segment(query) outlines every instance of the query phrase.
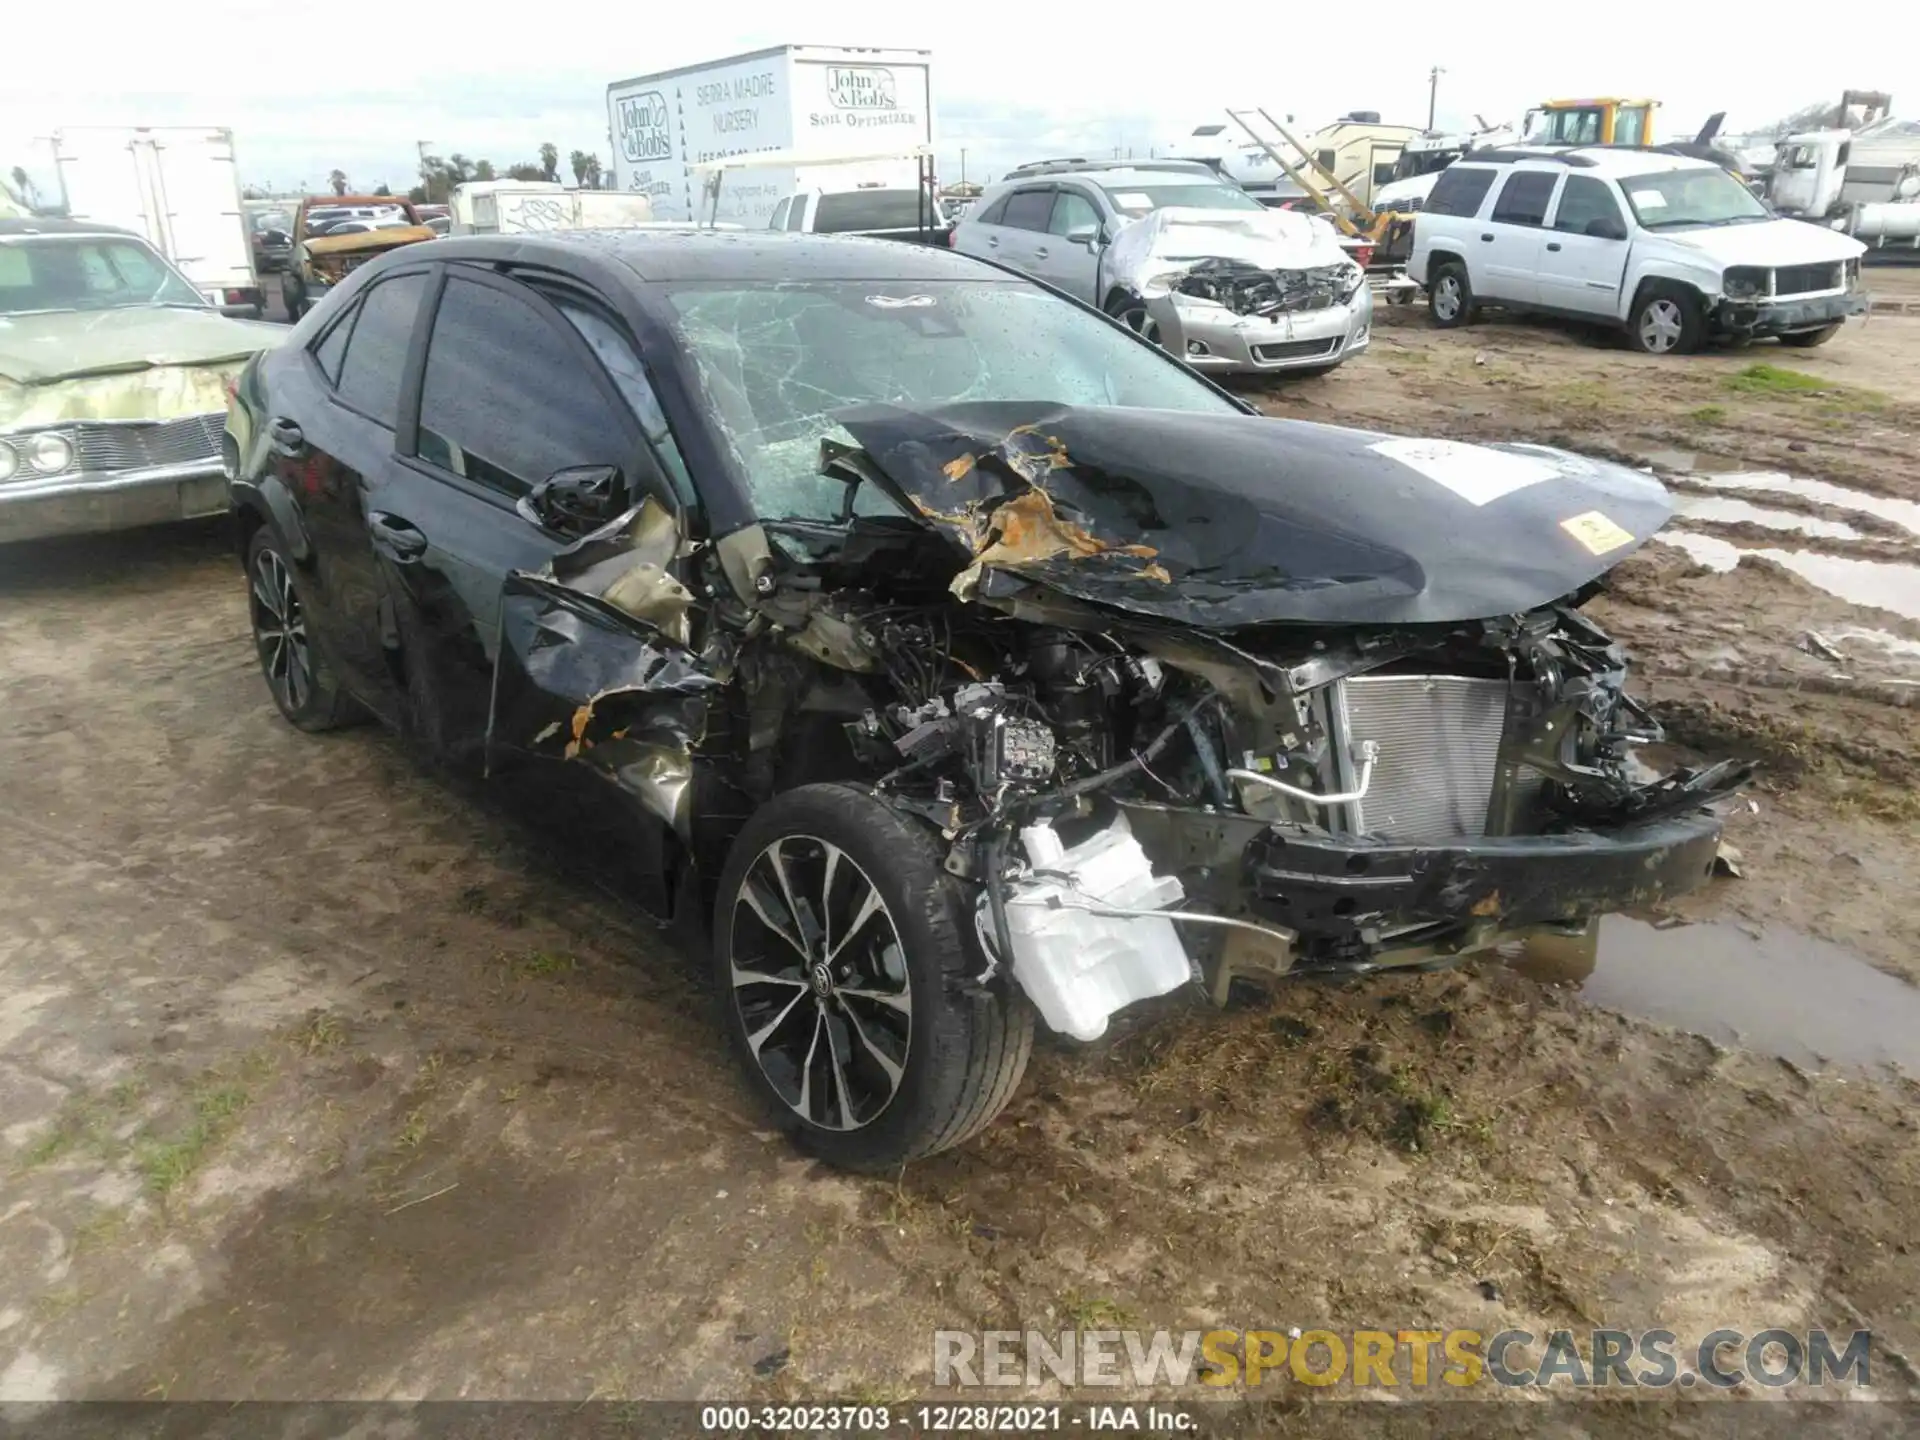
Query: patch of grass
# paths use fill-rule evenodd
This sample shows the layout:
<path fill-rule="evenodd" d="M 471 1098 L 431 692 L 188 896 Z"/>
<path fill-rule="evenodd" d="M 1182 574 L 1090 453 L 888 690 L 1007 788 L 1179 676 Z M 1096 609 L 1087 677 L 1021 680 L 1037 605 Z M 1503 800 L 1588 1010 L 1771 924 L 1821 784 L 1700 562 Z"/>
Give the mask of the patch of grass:
<path fill-rule="evenodd" d="M 888 1406 L 903 1405 L 915 1398 L 918 1392 L 911 1384 L 898 1381 L 882 1382 L 862 1379 L 853 1382 L 843 1389 L 844 1403 L 859 1406 Z"/>
<path fill-rule="evenodd" d="M 345 1028 L 337 1018 L 325 1012 L 314 1015 L 294 1036 L 291 1043 L 308 1055 L 338 1048 L 346 1042 Z"/>
<path fill-rule="evenodd" d="M 72 1253 L 76 1256 L 111 1245 L 126 1229 L 127 1217 L 123 1210 L 101 1210 L 73 1232 L 71 1243 Z"/>
<path fill-rule="evenodd" d="M 19 1169 L 30 1169 L 53 1162 L 82 1149 L 100 1152 L 107 1148 L 115 1125 L 130 1113 L 147 1092 L 144 1080 L 136 1078 L 117 1083 L 101 1096 L 75 1096 L 64 1105 L 51 1126 L 19 1160 Z"/>
<path fill-rule="evenodd" d="M 192 1097 L 192 1118 L 185 1128 L 169 1138 L 150 1140 L 138 1147 L 137 1162 L 152 1192 L 164 1197 L 194 1175 L 214 1148 L 229 1134 L 252 1098 L 245 1084 L 230 1081 L 205 1086 Z"/>
<path fill-rule="evenodd" d="M 1606 409 L 1618 408 L 1622 400 L 1621 394 L 1607 381 L 1600 379 L 1584 379 L 1558 385 L 1549 393 L 1555 408 Z"/>
<path fill-rule="evenodd" d="M 1060 1309 L 1076 1330 L 1105 1330 L 1134 1328 L 1136 1317 L 1128 1308 L 1112 1300 L 1099 1297 L 1083 1297 L 1075 1290 L 1069 1290 L 1060 1299 Z"/>
<path fill-rule="evenodd" d="M 401 1145 L 410 1149 L 418 1147 L 426 1137 L 429 1126 L 424 1105 L 410 1112 L 402 1125 L 398 1138 Z"/>
<path fill-rule="evenodd" d="M 1765 363 L 1755 363 L 1723 379 L 1724 388 L 1740 393 L 1768 395 L 1789 395 L 1815 393 L 1837 389 L 1833 382 L 1811 374 Z"/>
<path fill-rule="evenodd" d="M 1701 424 L 1716 424 L 1724 420 L 1729 412 L 1724 406 L 1709 404 L 1685 413 L 1684 419 Z"/>
<path fill-rule="evenodd" d="M 552 951 L 534 951 L 523 957 L 515 963 L 515 968 L 520 974 L 528 976 L 546 976 L 570 972 L 578 968 L 578 959 L 569 953 Z"/>

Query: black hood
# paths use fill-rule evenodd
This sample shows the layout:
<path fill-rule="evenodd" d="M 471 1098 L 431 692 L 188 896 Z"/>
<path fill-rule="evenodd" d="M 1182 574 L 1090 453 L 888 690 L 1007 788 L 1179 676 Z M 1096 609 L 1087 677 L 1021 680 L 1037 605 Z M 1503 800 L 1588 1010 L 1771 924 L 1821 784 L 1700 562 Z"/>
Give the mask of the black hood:
<path fill-rule="evenodd" d="M 837 415 L 902 503 L 952 540 L 971 563 L 954 586 L 962 595 L 1001 593 L 1012 576 L 1083 600 L 1211 629 L 1284 622 L 1343 624 L 1450 623 L 1527 611 L 1564 596 L 1606 571 L 1660 528 L 1672 511 L 1665 488 L 1644 473 L 1544 447 L 1416 440 L 1320 424 L 1231 414 L 993 402 L 920 409 L 869 405 Z"/>

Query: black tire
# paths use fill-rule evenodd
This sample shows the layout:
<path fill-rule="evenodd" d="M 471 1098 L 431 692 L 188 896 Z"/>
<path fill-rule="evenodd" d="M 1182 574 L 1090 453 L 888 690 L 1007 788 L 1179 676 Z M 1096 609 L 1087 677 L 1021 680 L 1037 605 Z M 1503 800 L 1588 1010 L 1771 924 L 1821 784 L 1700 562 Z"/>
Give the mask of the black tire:
<path fill-rule="evenodd" d="M 1842 328 L 1840 324 L 1836 323 L 1818 329 L 1784 334 L 1779 337 L 1780 344 L 1799 348 L 1811 348 L 1825 344 L 1835 336 Z"/>
<path fill-rule="evenodd" d="M 1462 262 L 1450 260 L 1439 265 L 1434 271 L 1428 288 L 1430 317 L 1438 328 L 1457 328 L 1473 324 L 1477 316 L 1477 307 L 1466 268 Z"/>
<path fill-rule="evenodd" d="M 1105 312 L 1141 337 L 1158 346 L 1162 345 L 1159 326 L 1149 312 L 1145 301 L 1135 296 L 1122 292 L 1109 297 Z"/>
<path fill-rule="evenodd" d="M 318 733 L 346 726 L 361 718 L 360 708 L 339 686 L 324 657 L 306 631 L 307 608 L 292 562 L 280 548 L 269 527 L 263 524 L 253 533 L 247 549 L 246 574 L 250 620 L 257 658 L 276 706 L 290 723 L 303 731 Z"/>
<path fill-rule="evenodd" d="M 1650 355 L 1685 355 L 1698 350 L 1704 339 L 1705 324 L 1698 296 L 1690 291 L 1675 286 L 1652 286 L 1642 291 L 1636 300 L 1628 325 L 1628 339 L 1637 350 Z"/>
<path fill-rule="evenodd" d="M 812 1154 L 846 1170 L 883 1172 L 961 1143 L 980 1131 L 1006 1106 L 1024 1071 L 1033 1041 L 1033 1011 L 1003 980 L 986 989 L 965 983 L 982 969 L 968 892 L 944 868 L 935 833 L 852 785 L 822 784 L 789 790 L 755 812 L 734 844 L 717 892 L 711 960 L 730 1041 L 754 1091 L 777 1126 Z M 833 926 L 849 927 L 871 892 L 881 907 L 833 942 Z"/>

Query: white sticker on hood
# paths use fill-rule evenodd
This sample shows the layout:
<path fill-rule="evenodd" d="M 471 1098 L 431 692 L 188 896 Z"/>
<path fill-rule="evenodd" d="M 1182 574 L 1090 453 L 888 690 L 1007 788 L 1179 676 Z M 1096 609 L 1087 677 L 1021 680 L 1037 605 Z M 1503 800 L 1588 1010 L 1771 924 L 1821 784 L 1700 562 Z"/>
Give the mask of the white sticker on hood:
<path fill-rule="evenodd" d="M 1434 439 L 1393 438 L 1374 443 L 1369 448 L 1416 471 L 1479 507 L 1516 491 L 1564 475 L 1564 468 L 1543 458 L 1536 458 L 1459 442 Z"/>

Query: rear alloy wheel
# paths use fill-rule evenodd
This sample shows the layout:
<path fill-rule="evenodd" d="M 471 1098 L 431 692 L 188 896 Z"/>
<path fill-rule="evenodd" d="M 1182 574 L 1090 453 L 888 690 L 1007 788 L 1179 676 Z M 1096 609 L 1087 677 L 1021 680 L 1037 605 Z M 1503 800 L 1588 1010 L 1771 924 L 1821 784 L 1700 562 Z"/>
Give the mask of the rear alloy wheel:
<path fill-rule="evenodd" d="M 1698 303 L 1687 294 L 1673 290 L 1655 290 L 1644 295 L 1636 307 L 1628 330 L 1635 346 L 1644 353 L 1655 355 L 1687 354 L 1699 347 L 1703 329 Z"/>
<path fill-rule="evenodd" d="M 248 548 L 249 611 L 256 652 L 273 700 L 288 721 L 304 731 L 318 732 L 336 728 L 357 718 L 352 700 L 339 690 L 323 657 L 312 643 L 307 626 L 307 611 L 295 582 L 291 564 L 275 544 L 269 530 L 264 525 L 254 533 Z"/>
<path fill-rule="evenodd" d="M 1004 1107 L 1025 1068 L 1032 1041 L 1032 1011 L 1009 989 L 965 985 L 982 968 L 960 883 L 944 871 L 934 833 L 853 786 L 815 784 L 776 797 L 750 820 L 735 845 L 720 885 L 714 924 L 713 961 L 730 1037 L 753 1087 L 779 1125 L 809 1150 L 836 1165 L 855 1170 L 883 1171 L 962 1142 L 983 1127 Z"/>
<path fill-rule="evenodd" d="M 1837 334 L 1842 327 L 1838 323 L 1812 330 L 1784 334 L 1779 337 L 1781 344 L 1798 348 L 1810 348 L 1825 344 Z"/>
<path fill-rule="evenodd" d="M 1142 338 L 1157 346 L 1162 344 L 1160 326 L 1150 313 L 1145 302 L 1135 297 L 1123 295 L 1110 302 L 1108 313 Z"/>
<path fill-rule="evenodd" d="M 1429 290 L 1429 311 L 1434 324 L 1441 328 L 1454 328 L 1471 324 L 1475 316 L 1475 302 L 1465 266 L 1456 261 L 1448 261 L 1439 266 L 1435 272 Z"/>

